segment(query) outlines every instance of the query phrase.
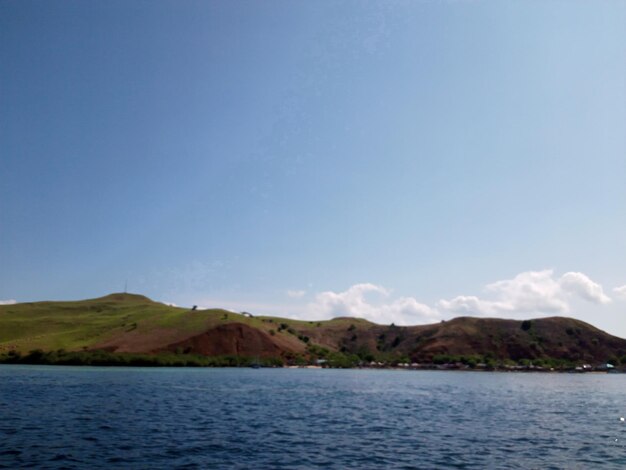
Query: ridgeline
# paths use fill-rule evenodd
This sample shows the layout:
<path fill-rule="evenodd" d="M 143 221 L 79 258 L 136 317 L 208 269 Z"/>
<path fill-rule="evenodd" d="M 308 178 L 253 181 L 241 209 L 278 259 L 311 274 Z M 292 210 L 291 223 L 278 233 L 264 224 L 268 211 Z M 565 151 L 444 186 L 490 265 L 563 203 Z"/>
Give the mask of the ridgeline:
<path fill-rule="evenodd" d="M 0 306 L 0 363 L 19 363 L 117 365 L 234 366 L 257 364 L 270 366 L 291 365 L 320 365 L 334 367 L 388 367 L 498 369 L 570 370 L 587 363 L 593 367 L 626 364 L 626 340 L 608 334 L 584 322 L 570 318 L 554 317 L 521 321 L 485 318 L 463 317 L 435 324 L 405 327 L 375 324 L 359 318 L 338 318 L 326 321 L 302 321 L 275 317 L 241 314 L 219 309 L 199 310 L 168 306 L 134 294 L 113 294 L 100 298 L 81 301 L 20 303 Z"/>

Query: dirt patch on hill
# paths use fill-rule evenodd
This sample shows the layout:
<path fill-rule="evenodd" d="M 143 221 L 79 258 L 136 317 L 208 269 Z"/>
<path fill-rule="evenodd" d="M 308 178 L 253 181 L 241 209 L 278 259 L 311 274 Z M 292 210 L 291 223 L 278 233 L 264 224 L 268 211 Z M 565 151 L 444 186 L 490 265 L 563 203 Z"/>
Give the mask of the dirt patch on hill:
<path fill-rule="evenodd" d="M 149 330 L 139 329 L 120 333 L 112 338 L 98 343 L 89 348 L 93 350 L 105 350 L 110 352 L 129 353 L 148 353 L 153 351 L 162 349 L 166 345 L 176 341 L 180 341 L 189 337 L 189 333 L 183 330 L 171 328 L 156 328 Z"/>
<path fill-rule="evenodd" d="M 252 357 L 276 357 L 287 351 L 277 345 L 269 334 L 241 323 L 230 323 L 215 327 L 203 333 L 169 345 L 164 350 L 198 354 L 209 356 L 224 355 L 232 355 Z"/>

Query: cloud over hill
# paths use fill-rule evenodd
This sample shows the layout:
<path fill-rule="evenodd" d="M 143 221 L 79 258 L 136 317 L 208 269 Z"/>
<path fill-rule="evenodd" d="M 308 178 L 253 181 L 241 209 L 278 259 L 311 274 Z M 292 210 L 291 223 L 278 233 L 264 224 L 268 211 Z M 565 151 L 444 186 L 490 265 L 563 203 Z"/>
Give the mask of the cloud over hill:
<path fill-rule="evenodd" d="M 571 298 L 579 298 L 595 304 L 606 304 L 612 301 L 604 292 L 602 286 L 581 272 L 567 272 L 559 278 L 555 277 L 553 269 L 523 272 L 508 280 L 502 280 L 486 285 L 484 291 L 488 298 L 461 295 L 449 300 L 442 299 L 438 302 L 438 306 L 443 309 L 457 314 L 486 315 L 496 315 L 538 313 L 566 313 L 571 311 Z"/>

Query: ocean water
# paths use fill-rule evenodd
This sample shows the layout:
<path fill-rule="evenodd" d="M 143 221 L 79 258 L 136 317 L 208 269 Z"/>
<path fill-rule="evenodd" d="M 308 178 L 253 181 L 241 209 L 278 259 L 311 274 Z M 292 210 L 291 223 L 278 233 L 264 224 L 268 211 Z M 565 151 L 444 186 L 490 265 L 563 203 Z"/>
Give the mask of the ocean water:
<path fill-rule="evenodd" d="M 87 469 L 173 469 L 309 469 L 389 468 L 408 469 L 463 468 L 611 469 L 626 468 L 626 423 L 619 418 L 626 415 L 626 375 L 590 374 L 563 374 L 364 370 L 131 368 L 52 367 L 48 366 L 0 366 L 0 468 Z"/>

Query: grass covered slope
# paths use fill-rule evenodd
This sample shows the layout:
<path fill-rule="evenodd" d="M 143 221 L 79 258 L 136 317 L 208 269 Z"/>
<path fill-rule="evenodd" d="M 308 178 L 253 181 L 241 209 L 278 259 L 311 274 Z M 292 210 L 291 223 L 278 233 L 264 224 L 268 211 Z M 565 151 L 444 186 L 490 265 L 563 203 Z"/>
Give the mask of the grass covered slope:
<path fill-rule="evenodd" d="M 129 332 L 141 327 L 147 330 L 158 327 L 176 324 L 187 325 L 193 322 L 185 317 L 186 310 L 154 302 L 144 296 L 129 294 L 114 294 L 99 298 L 81 301 L 55 302 L 39 302 L 0 306 L 0 350 L 14 350 L 22 352 L 34 349 L 51 350 L 57 349 L 78 350 L 89 348 L 97 343 Z"/>
<path fill-rule="evenodd" d="M 152 353 L 168 349 L 170 345 L 179 343 L 204 333 L 223 324 L 240 323 L 248 326 L 254 330 L 271 330 L 270 326 L 260 320 L 220 309 L 196 310 L 170 306 L 153 301 L 144 296 L 132 294 L 112 294 L 101 298 L 80 301 L 62 302 L 34 302 L 0 306 L 0 353 L 13 350 L 22 353 L 37 349 L 48 351 L 61 349 L 73 351 L 101 349 L 112 352 L 139 353 Z M 279 337 L 276 342 L 284 349 L 305 349 L 297 339 Z"/>
<path fill-rule="evenodd" d="M 272 317 L 255 317 L 219 309 L 197 310 L 168 306 L 134 294 L 112 294 L 101 298 L 70 302 L 39 302 L 0 306 L 0 356 L 24 355 L 34 350 L 59 353 L 70 363 L 78 359 L 67 352 L 99 351 L 101 362 L 116 363 L 118 357 L 141 354 L 141 361 L 152 361 L 151 357 L 167 358 L 167 365 L 215 365 L 208 358 L 230 358 L 223 364 L 236 365 L 241 363 L 241 358 L 274 359 L 289 363 L 305 363 L 319 358 L 341 365 L 352 365 L 360 361 L 437 363 L 463 361 L 469 363 L 492 361 L 501 363 L 534 360 L 549 363 L 579 363 L 626 362 L 626 340 L 612 336 L 583 322 L 569 318 L 556 317 L 522 321 L 465 317 L 430 325 L 406 327 L 379 325 L 358 318 L 338 318 L 327 321 L 303 321 Z"/>

